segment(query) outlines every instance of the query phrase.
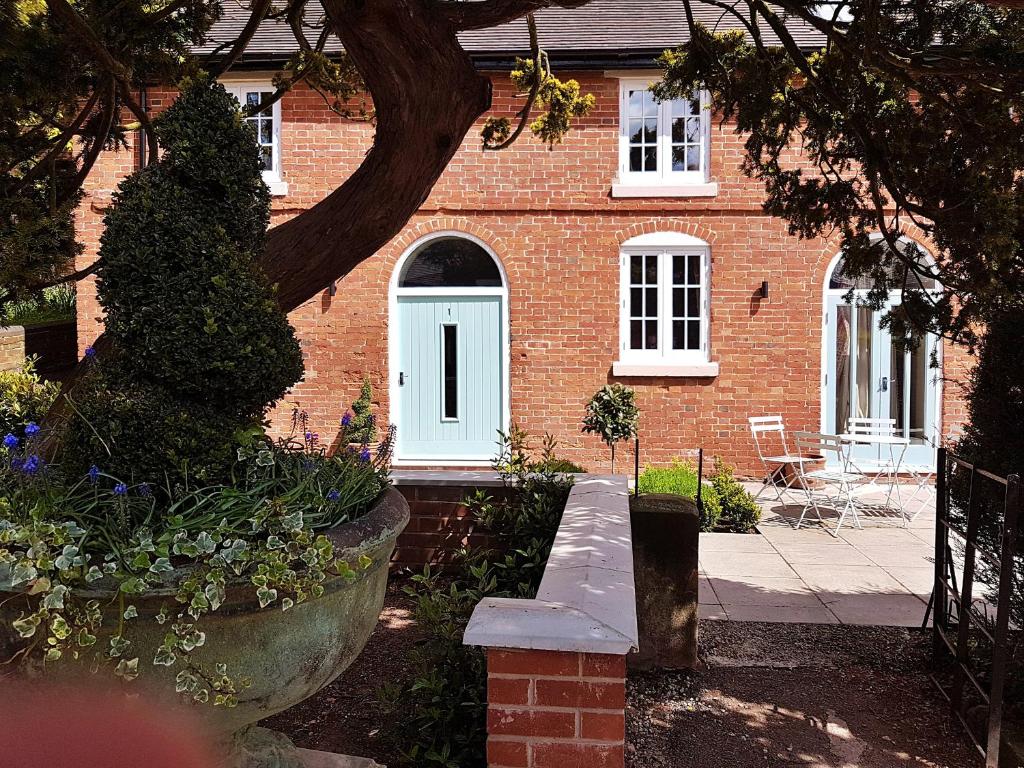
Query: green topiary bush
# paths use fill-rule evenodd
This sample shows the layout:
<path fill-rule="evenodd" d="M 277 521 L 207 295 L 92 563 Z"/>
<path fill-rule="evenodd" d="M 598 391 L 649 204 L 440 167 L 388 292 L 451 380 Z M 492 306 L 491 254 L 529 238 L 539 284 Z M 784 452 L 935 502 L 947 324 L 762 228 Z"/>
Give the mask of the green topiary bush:
<path fill-rule="evenodd" d="M 611 454 L 611 472 L 615 472 L 616 443 L 637 436 L 639 412 L 635 399 L 635 391 L 617 383 L 604 386 L 593 395 L 587 404 L 581 432 L 597 434 L 609 446 Z"/>
<path fill-rule="evenodd" d="M 375 421 L 372 411 L 372 387 L 368 377 L 364 377 L 359 397 L 351 403 L 352 415 L 350 429 L 351 433 L 357 442 L 368 443 L 373 440 L 375 429 Z"/>
<path fill-rule="evenodd" d="M 639 477 L 638 491 L 642 494 L 651 493 L 680 495 L 696 501 L 698 480 L 696 468 L 692 464 L 676 459 L 670 468 L 646 467 Z M 717 527 L 722 514 L 722 508 L 718 493 L 714 486 L 705 484 L 701 490 L 700 530 L 705 532 L 713 530 Z"/>
<path fill-rule="evenodd" d="M 717 525 L 737 533 L 751 532 L 761 519 L 761 508 L 754 498 L 734 477 L 733 468 L 719 460 L 716 464 L 716 469 L 712 479 L 712 485 L 720 501 L 722 513 Z"/>
<path fill-rule="evenodd" d="M 116 349 L 111 359 L 100 360 L 75 400 L 78 417 L 70 425 L 63 461 L 70 471 L 82 471 L 95 462 L 118 476 L 160 480 L 191 475 L 206 481 L 226 478 L 237 433 L 263 421 L 267 409 L 303 374 L 302 357 L 296 338 L 256 260 L 262 250 L 269 217 L 269 194 L 262 180 L 260 159 L 251 128 L 243 121 L 236 101 L 221 85 L 199 78 L 184 84 L 180 97 L 153 125 L 164 154 L 159 161 L 126 178 L 115 195 L 101 240 L 98 298 L 105 311 L 106 330 Z"/>

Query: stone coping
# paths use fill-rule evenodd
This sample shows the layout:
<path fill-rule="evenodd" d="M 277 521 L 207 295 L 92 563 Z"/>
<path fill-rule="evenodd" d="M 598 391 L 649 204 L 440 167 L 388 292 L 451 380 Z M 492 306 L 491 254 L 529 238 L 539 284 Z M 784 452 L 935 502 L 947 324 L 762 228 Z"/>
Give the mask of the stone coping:
<path fill-rule="evenodd" d="M 464 644 L 498 648 L 625 655 L 638 648 L 638 635 L 627 478 L 623 476 L 578 475 L 568 499 L 536 599 L 529 600 L 496 598 L 482 600 L 475 609 L 464 636 Z"/>

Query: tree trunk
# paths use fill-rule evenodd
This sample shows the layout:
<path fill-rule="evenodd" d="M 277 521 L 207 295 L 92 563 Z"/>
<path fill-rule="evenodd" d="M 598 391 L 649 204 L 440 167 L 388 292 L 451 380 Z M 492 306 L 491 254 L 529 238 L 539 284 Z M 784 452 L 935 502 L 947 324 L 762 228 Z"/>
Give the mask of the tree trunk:
<path fill-rule="evenodd" d="M 425 200 L 476 120 L 491 106 L 491 82 L 479 74 L 458 41 L 455 29 L 423 0 L 324 0 L 324 8 L 345 49 L 364 78 L 376 111 L 376 130 L 373 145 L 362 164 L 344 184 L 300 216 L 270 230 L 262 266 L 272 282 L 278 285 L 278 300 L 285 311 L 291 311 L 346 274 L 397 235 Z"/>

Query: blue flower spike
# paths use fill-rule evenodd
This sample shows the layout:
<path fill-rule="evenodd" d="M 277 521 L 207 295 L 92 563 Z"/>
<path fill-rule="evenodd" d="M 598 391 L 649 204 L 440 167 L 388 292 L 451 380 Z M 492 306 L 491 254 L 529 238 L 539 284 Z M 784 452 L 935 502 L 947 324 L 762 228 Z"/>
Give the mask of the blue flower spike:
<path fill-rule="evenodd" d="M 35 435 L 40 431 L 40 427 L 34 422 L 29 422 L 25 428 L 25 434 L 30 437 Z"/>
<path fill-rule="evenodd" d="M 11 433 L 7 433 L 3 439 L 3 446 L 9 450 L 15 449 L 18 446 L 19 440 L 16 436 Z"/>
<path fill-rule="evenodd" d="M 113 489 L 113 493 L 118 496 L 124 496 L 127 492 L 127 487 L 125 483 L 120 482 L 115 485 Z"/>
<path fill-rule="evenodd" d="M 341 426 L 346 427 L 350 426 L 352 419 L 352 415 L 350 412 L 346 412 L 341 419 Z"/>
<path fill-rule="evenodd" d="M 138 494 L 143 497 L 152 497 L 152 489 L 148 483 L 142 482 L 138 487 Z"/>
<path fill-rule="evenodd" d="M 96 353 L 95 349 L 91 345 L 86 347 L 85 352 L 85 357 L 91 359 L 95 357 Z"/>
<path fill-rule="evenodd" d="M 92 465 L 88 471 L 88 475 L 90 482 L 94 484 L 98 482 L 100 471 L 96 465 Z"/>
<path fill-rule="evenodd" d="M 333 502 L 337 502 L 340 498 L 340 494 L 338 490 L 333 490 L 333 489 L 327 493 L 326 497 L 328 501 Z"/>
<path fill-rule="evenodd" d="M 368 448 L 363 448 L 359 455 L 361 461 L 365 462 L 369 462 L 371 458 L 371 454 Z"/>
<path fill-rule="evenodd" d="M 43 462 L 38 455 L 30 455 L 24 462 L 22 466 L 22 471 L 28 475 L 33 475 L 37 473 L 42 466 Z"/>

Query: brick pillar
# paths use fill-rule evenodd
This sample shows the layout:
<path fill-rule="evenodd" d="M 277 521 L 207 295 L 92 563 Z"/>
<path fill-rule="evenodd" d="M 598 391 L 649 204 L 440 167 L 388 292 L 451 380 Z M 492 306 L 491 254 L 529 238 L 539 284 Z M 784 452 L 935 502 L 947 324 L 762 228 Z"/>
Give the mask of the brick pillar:
<path fill-rule="evenodd" d="M 488 736 L 487 751 L 489 768 L 623 768 L 625 733 L 625 683 L 626 669 L 625 656 L 553 651 L 530 651 L 490 648 L 488 652 Z"/>

